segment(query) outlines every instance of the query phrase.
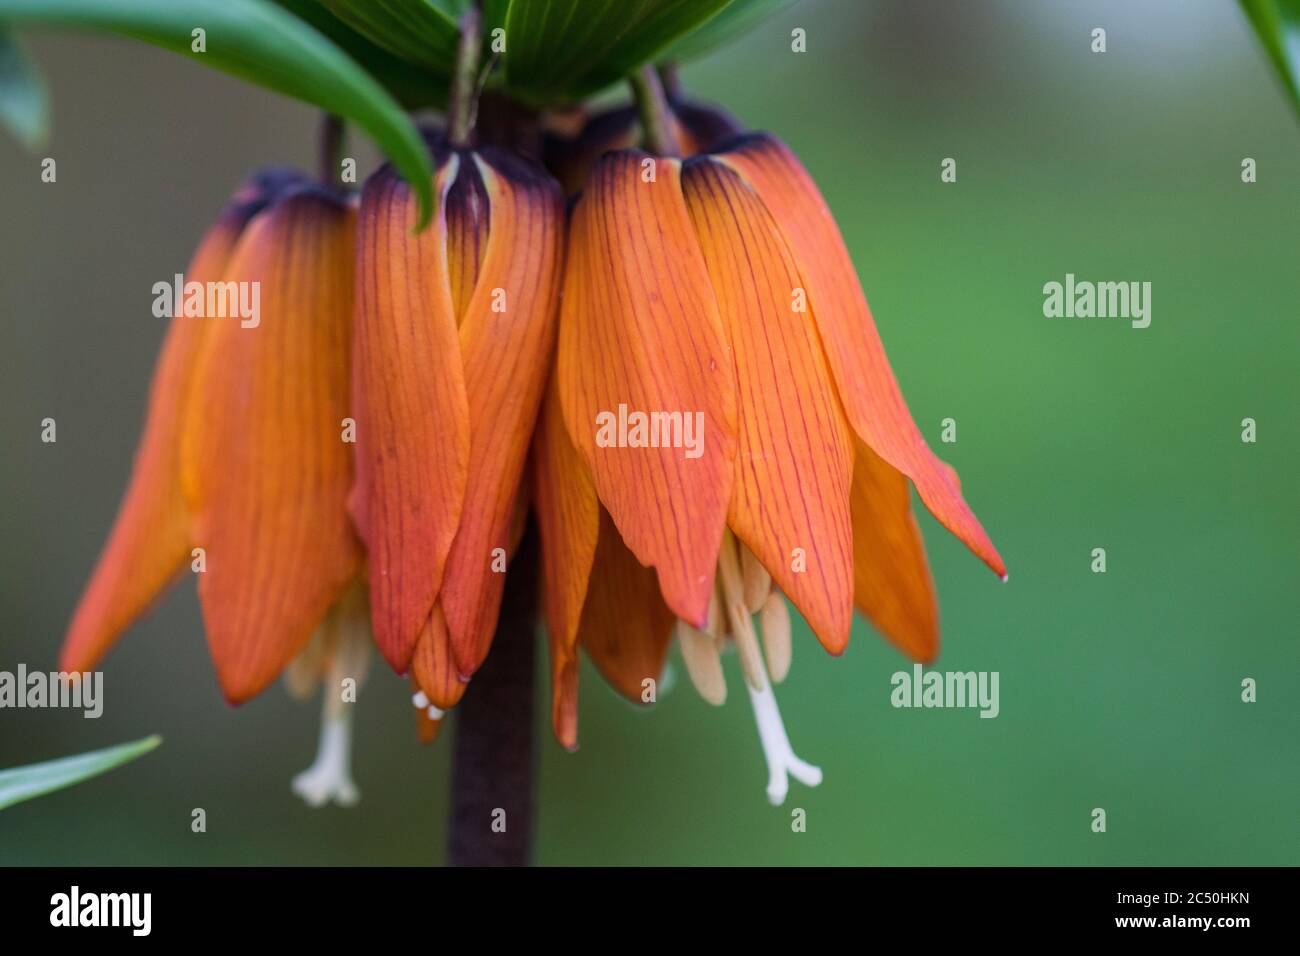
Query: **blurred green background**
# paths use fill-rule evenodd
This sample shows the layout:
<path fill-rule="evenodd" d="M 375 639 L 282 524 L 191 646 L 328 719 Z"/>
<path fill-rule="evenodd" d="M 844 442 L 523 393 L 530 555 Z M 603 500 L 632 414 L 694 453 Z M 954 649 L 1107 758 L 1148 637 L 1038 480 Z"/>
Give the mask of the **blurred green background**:
<path fill-rule="evenodd" d="M 688 90 L 789 141 L 818 180 L 843 229 L 913 414 L 930 442 L 959 469 L 969 498 L 1008 562 L 1011 581 L 1003 586 L 928 516 L 923 517 L 945 627 L 940 669 L 1001 672 L 1001 716 L 981 721 L 973 710 L 893 710 L 889 675 L 909 665 L 861 623 L 844 658 L 830 659 L 800 626 L 793 672 L 778 694 L 795 749 L 826 772 L 818 790 L 795 785 L 783 809 L 766 804 L 764 763 L 734 656 L 726 661 L 732 696 L 720 711 L 701 703 L 682 674 L 650 713 L 622 703 L 585 667 L 578 754 L 541 739 L 537 860 L 553 864 L 1294 864 L 1300 861 L 1300 656 L 1297 651 L 1300 292 L 1300 129 L 1235 3 L 1224 0 L 981 0 L 806 0 L 683 74 Z M 128 473 L 162 325 L 150 313 L 152 283 L 178 271 L 229 191 L 256 164 L 313 160 L 314 113 L 153 49 L 119 41 L 44 35 L 32 44 L 53 86 L 58 184 L 40 183 L 39 160 L 0 140 L 3 222 L 0 241 L 0 670 L 53 665 L 63 629 L 107 531 Z M 287 786 L 315 753 L 318 705 L 293 703 L 279 685 L 239 710 L 222 703 L 208 662 L 191 582 L 185 581 L 106 660 L 106 714 L 96 722 L 67 711 L 0 710 L 0 767 L 40 760 L 162 732 L 156 753 L 99 780 L 0 812 L 0 862 L 11 864 L 422 864 L 443 860 L 451 733 L 427 749 L 414 742 L 406 684 L 377 665 L 357 707 L 359 808 L 308 810 Z M 1082 279 L 1151 281 L 1153 324 L 1043 318 L 1041 288 L 1069 271 Z M 58 419 L 58 444 L 39 442 L 43 417 Z M 958 183 L 939 182 L 942 158 L 958 159 Z M 1090 30 L 1107 28 L 1108 53 L 1090 53 Z M 790 53 L 792 28 L 807 29 L 808 53 Z M 1107 549 L 1108 573 L 1090 573 L 1092 548 Z M 1091 808 L 1107 809 L 1108 833 L 1091 833 Z M 939 443 L 943 418 L 957 419 L 957 444 Z M 1258 420 L 1258 443 L 1241 443 L 1242 418 Z M 1259 182 L 1241 183 L 1242 158 L 1257 159 Z M 1240 702 L 1242 678 L 1258 681 L 1258 703 Z M 208 832 L 189 831 L 194 807 L 207 810 Z M 791 832 L 791 809 L 807 810 L 807 833 Z"/>

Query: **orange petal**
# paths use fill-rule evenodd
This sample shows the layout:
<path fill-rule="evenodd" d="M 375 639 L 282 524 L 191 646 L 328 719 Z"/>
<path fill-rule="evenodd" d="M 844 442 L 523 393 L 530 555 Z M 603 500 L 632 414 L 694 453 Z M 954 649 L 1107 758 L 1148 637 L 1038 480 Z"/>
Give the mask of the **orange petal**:
<path fill-rule="evenodd" d="M 92 668 L 126 627 L 141 614 L 186 561 L 190 551 L 189 517 L 181 484 L 180 451 L 185 406 L 191 390 L 191 374 L 211 319 L 181 316 L 171 319 L 153 378 L 145 426 L 135 458 L 132 475 L 110 535 L 69 626 L 61 657 L 61 669 L 80 672 Z M 203 283 L 220 279 L 236 242 L 249 220 L 290 177 L 282 171 L 268 171 L 253 179 L 238 192 L 200 244 L 185 272 L 185 280 Z"/>
<path fill-rule="evenodd" d="M 555 380 L 552 376 L 537 430 L 534 447 L 534 500 L 542 546 L 543 605 L 550 632 L 568 653 L 573 653 L 600 529 L 600 510 L 592 477 L 565 430 Z"/>
<path fill-rule="evenodd" d="M 883 635 L 908 656 L 923 663 L 932 661 L 937 654 L 939 637 L 936 598 L 920 530 L 912 512 L 910 491 L 904 475 L 862 443 L 858 442 L 852 497 L 854 539 L 855 603 Z"/>
<path fill-rule="evenodd" d="M 400 177 L 387 167 L 370 178 L 363 192 L 358 227 L 352 414 L 357 423 L 356 449 L 357 477 L 351 501 L 353 515 L 368 552 L 373 627 L 377 646 L 394 669 L 404 673 L 442 583 L 447 558 L 461 514 L 468 471 L 469 449 L 468 407 L 454 310 L 447 274 L 445 202 L 447 184 L 458 162 L 453 158 L 438 173 L 439 210 L 434 222 L 419 235 L 412 232 L 417 215 L 416 198 Z"/>
<path fill-rule="evenodd" d="M 725 333 L 681 190 L 681 162 L 674 159 L 653 160 L 638 151 L 609 154 L 597 166 L 573 214 L 561 320 L 558 365 L 559 387 L 568 432 L 592 469 L 599 495 L 626 543 L 642 564 L 656 568 L 665 600 L 678 616 L 699 627 L 704 626 L 732 481 L 735 446 L 735 377 Z M 657 447 L 630 447 L 619 423 L 648 415 L 673 415 L 703 440 L 696 453 L 682 446 L 685 430 Z M 645 182 L 642 173 L 654 170 L 655 182 Z M 693 426 L 702 415 L 703 429 Z"/>
<path fill-rule="evenodd" d="M 553 634 L 550 641 L 552 685 L 552 704 L 551 715 L 553 732 L 557 740 L 567 751 L 577 751 L 578 741 L 577 729 L 578 723 L 577 699 L 579 666 L 576 654 L 564 656 L 558 646 Z"/>
<path fill-rule="evenodd" d="M 1005 577 L 1005 565 L 941 461 L 930 450 L 913 421 L 899 389 L 839 230 L 819 191 L 796 157 L 774 137 L 755 133 L 716 159 L 734 168 L 753 186 L 784 232 L 806 283 L 806 290 L 848 419 L 859 436 L 880 456 L 911 479 L 929 510 L 996 573 Z"/>
<path fill-rule="evenodd" d="M 542 603 L 548 627 L 552 681 L 552 718 L 555 735 L 567 749 L 576 747 L 577 635 L 599 533 L 600 510 L 592 477 L 565 428 L 554 374 L 547 389 L 532 450 L 533 496 L 541 542 Z"/>
<path fill-rule="evenodd" d="M 206 571 L 199 575 L 199 590 L 209 643 L 224 694 L 237 703 L 261 691 L 303 646 L 359 568 L 360 552 L 347 515 L 347 497 L 352 479 L 352 455 L 341 430 L 349 411 L 347 398 L 355 215 L 340 199 L 310 187 L 283 198 L 250 225 L 234 252 L 224 279 L 259 284 L 261 324 L 245 329 L 236 318 L 213 319 L 195 376 L 182 453 L 183 478 L 193 517 L 193 543 L 206 550 Z"/>
<path fill-rule="evenodd" d="M 452 653 L 452 646 L 441 604 L 435 604 L 425 627 L 420 633 L 412 659 L 411 667 L 413 676 L 420 688 L 438 709 L 447 710 L 455 706 L 464 694 L 467 684 L 459 678 Z"/>
<path fill-rule="evenodd" d="M 653 571 L 641 565 L 624 544 L 609 515 L 602 511 L 598 546 L 579 632 L 579 640 L 607 681 L 620 693 L 634 702 L 641 702 L 646 678 L 660 680 L 676 617 L 661 597 Z"/>
<path fill-rule="evenodd" d="M 849 493 L 853 468 L 852 434 L 840 408 L 816 331 L 807 313 L 795 311 L 795 289 L 801 285 L 798 269 L 774 222 L 759 199 L 733 171 L 709 159 L 687 162 L 682 185 L 732 347 L 738 386 L 738 455 L 728 523 L 797 606 L 828 651 L 839 654 L 847 644 L 852 619 L 853 565 Z"/>
<path fill-rule="evenodd" d="M 460 325 L 460 346 L 469 405 L 470 436 L 469 475 L 461 521 L 449 554 L 441 594 L 457 666 L 463 678 L 475 673 L 486 655 L 493 635 L 504 586 L 503 557 L 510 552 L 514 508 L 548 369 L 544 357 L 553 353 L 562 249 L 563 201 L 558 185 L 543 171 L 493 149 L 479 154 L 461 154 L 462 174 L 480 174 L 490 205 L 490 231 L 478 281 Z"/>

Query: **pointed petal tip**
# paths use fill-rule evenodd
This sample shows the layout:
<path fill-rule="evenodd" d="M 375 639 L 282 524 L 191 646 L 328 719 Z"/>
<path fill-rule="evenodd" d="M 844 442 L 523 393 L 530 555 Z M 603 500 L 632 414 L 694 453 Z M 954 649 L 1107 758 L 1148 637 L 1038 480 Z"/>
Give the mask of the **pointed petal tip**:
<path fill-rule="evenodd" d="M 556 372 L 567 431 L 591 469 L 597 489 L 623 540 L 642 566 L 656 569 L 662 595 L 676 616 L 702 627 L 705 623 L 715 562 L 730 496 L 735 445 L 736 392 L 725 331 L 680 186 L 681 162 L 655 159 L 657 176 L 642 180 L 641 164 L 651 157 L 635 149 L 607 153 L 594 168 L 571 219 Z M 684 409 L 701 416 L 703 454 L 687 459 L 669 447 L 642 447 L 610 438 L 615 419 L 625 423 L 629 414 Z M 592 356 L 624 356 L 621 362 L 590 361 Z"/>
<path fill-rule="evenodd" d="M 552 696 L 551 715 L 553 732 L 556 739 L 565 750 L 571 753 L 578 749 L 578 719 L 577 706 L 578 662 L 576 654 L 556 646 L 556 642 L 552 639 L 552 656 L 551 673 Z"/>
<path fill-rule="evenodd" d="M 842 640 L 831 642 L 818 639 L 825 651 L 833 657 L 841 657 L 847 649 L 848 641 L 847 634 Z"/>
<path fill-rule="evenodd" d="M 256 696 L 270 684 L 271 680 L 261 682 L 250 679 L 244 675 L 230 673 L 228 669 L 224 669 L 218 665 L 217 670 L 217 677 L 220 694 L 227 705 L 233 708 L 241 706 Z"/>
<path fill-rule="evenodd" d="M 1005 565 L 1000 555 L 985 535 L 986 550 L 982 548 L 974 552 L 983 562 L 998 578 L 1002 583 L 1006 583 L 1010 578 Z"/>
<path fill-rule="evenodd" d="M 579 748 L 577 733 L 576 721 L 569 722 L 564 716 L 557 714 L 553 721 L 553 732 L 557 741 L 566 752 L 571 754 L 577 752 Z"/>
<path fill-rule="evenodd" d="M 381 657 L 399 677 L 406 677 L 410 672 L 415 650 L 416 641 L 404 642 L 380 641 L 376 630 L 376 647 Z"/>

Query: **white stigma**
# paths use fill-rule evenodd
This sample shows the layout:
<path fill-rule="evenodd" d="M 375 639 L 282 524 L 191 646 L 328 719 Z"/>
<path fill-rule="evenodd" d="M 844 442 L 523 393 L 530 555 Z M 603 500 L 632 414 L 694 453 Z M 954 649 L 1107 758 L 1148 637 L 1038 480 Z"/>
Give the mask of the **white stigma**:
<path fill-rule="evenodd" d="M 416 691 L 412 698 L 412 703 L 416 709 L 424 711 L 429 719 L 434 720 L 441 720 L 445 716 L 445 712 L 432 703 L 426 694 L 422 691 Z"/>
<path fill-rule="evenodd" d="M 767 795 L 772 805 L 781 805 L 787 796 L 790 776 L 810 787 L 818 786 L 822 781 L 822 770 L 804 761 L 795 754 L 788 738 L 771 685 L 765 681 L 760 689 L 747 685 L 769 774 Z"/>
<path fill-rule="evenodd" d="M 316 758 L 308 769 L 296 775 L 291 782 L 291 790 L 312 807 L 320 807 L 332 802 L 341 806 L 353 806 L 360 800 L 360 793 L 351 775 L 352 729 L 352 713 L 357 689 L 364 680 L 368 665 L 370 634 L 369 617 L 364 588 L 354 584 L 327 616 L 321 627 L 320 639 L 327 662 L 322 681 L 322 721 Z"/>
<path fill-rule="evenodd" d="M 321 807 L 332 801 L 341 806 L 353 806 L 359 801 L 360 794 L 352 778 L 350 770 L 352 734 L 350 709 L 340 708 L 332 714 L 328 702 L 324 714 L 316 759 L 310 767 L 293 778 L 291 785 L 293 791 L 312 807 Z"/>
<path fill-rule="evenodd" d="M 783 624 L 777 609 L 768 606 L 772 595 L 770 578 L 766 581 L 767 593 L 760 595 L 761 588 L 752 586 L 751 602 L 746 603 L 743 569 L 737 554 L 737 544 L 729 529 L 724 535 L 719 557 L 718 574 L 731 634 L 738 652 L 756 721 L 769 775 L 767 794 L 772 805 L 782 805 L 788 793 L 790 776 L 808 786 L 818 786 L 822 780 L 822 770 L 798 758 L 788 738 L 768 675 L 769 663 L 778 678 L 783 678 L 789 666 L 789 633 L 788 610 Z M 765 615 L 765 638 L 769 643 L 769 650 L 778 652 L 774 661 L 765 663 L 752 620 L 751 603 L 768 609 Z M 757 585 L 759 575 L 751 569 L 750 583 Z M 784 600 L 777 594 L 776 601 Z"/>

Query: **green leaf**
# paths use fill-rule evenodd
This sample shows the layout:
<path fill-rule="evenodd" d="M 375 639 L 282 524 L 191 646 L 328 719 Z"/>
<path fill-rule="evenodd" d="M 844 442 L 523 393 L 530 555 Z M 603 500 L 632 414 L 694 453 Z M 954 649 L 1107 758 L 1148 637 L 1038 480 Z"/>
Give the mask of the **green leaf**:
<path fill-rule="evenodd" d="M 432 167 L 425 145 L 412 122 L 382 86 L 323 35 L 268 0 L 0 0 L 0 23 L 50 26 L 108 32 L 157 45 L 261 86 L 313 104 L 355 123 L 372 137 L 418 194 L 422 225 L 432 216 Z M 204 30 L 205 51 L 195 51 L 193 31 Z"/>
<path fill-rule="evenodd" d="M 1300 116 L 1300 0 L 1241 0 L 1242 5 L 1266 52 L 1273 63 L 1288 93 L 1293 106 Z"/>
<path fill-rule="evenodd" d="M 60 759 L 0 771 L 0 810 L 21 802 L 76 784 L 136 759 L 153 750 L 161 743 L 161 737 L 154 735 L 137 741 Z"/>
<path fill-rule="evenodd" d="M 395 56 L 351 28 L 327 9 L 320 0 L 273 0 L 278 4 L 317 30 L 341 49 L 369 74 L 377 80 L 407 109 L 427 107 L 444 108 L 448 89 L 447 78 L 432 73 Z"/>
<path fill-rule="evenodd" d="M 587 96 L 624 77 L 645 63 L 653 60 L 672 43 L 703 24 L 728 5 L 729 0 L 511 0 L 505 16 L 505 66 L 507 87 L 512 94 L 537 106 L 568 102 Z"/>
<path fill-rule="evenodd" d="M 409 62 L 416 64 L 440 76 L 449 77 L 453 71 L 459 36 L 457 21 L 460 5 L 448 0 L 438 3 L 427 0 L 387 0 L 377 3 L 372 0 L 319 0 L 341 21 L 379 46 Z"/>
<path fill-rule="evenodd" d="M 0 23 L 0 124 L 7 126 L 28 149 L 36 149 L 44 145 L 48 138 L 48 97 L 43 79 L 16 39 Z"/>
<path fill-rule="evenodd" d="M 797 0 L 733 0 L 728 6 L 699 29 L 687 35 L 663 52 L 658 59 L 665 60 L 691 59 L 734 40 L 755 27 L 763 20 L 782 9 L 792 7 Z"/>

